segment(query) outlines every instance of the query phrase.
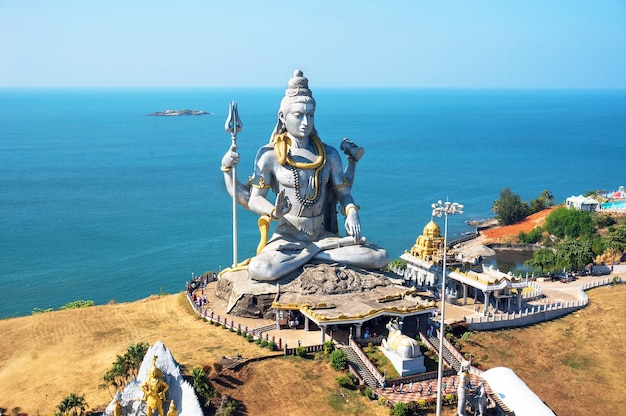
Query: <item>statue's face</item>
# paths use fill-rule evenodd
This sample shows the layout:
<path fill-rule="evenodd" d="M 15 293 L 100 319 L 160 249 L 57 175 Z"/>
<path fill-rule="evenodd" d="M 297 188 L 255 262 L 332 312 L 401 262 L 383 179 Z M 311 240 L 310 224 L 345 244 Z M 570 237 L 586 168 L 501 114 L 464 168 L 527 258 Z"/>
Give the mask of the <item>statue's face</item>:
<path fill-rule="evenodd" d="M 291 104 L 288 114 L 283 115 L 283 122 L 288 133 L 295 138 L 305 138 L 309 136 L 313 130 L 314 126 L 314 117 L 315 105 L 310 102 L 305 103 L 295 103 Z"/>

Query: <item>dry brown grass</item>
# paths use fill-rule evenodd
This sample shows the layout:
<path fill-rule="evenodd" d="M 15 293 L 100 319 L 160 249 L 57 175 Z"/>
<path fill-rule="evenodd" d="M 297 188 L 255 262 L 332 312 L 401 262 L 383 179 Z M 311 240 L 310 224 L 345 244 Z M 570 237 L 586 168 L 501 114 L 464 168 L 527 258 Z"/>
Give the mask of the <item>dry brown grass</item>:
<path fill-rule="evenodd" d="M 106 390 L 98 389 L 103 373 L 109 369 L 117 354 L 123 354 L 130 344 L 141 342 L 153 343 L 160 339 L 172 351 L 176 359 L 189 370 L 197 365 L 211 365 L 224 355 L 240 354 L 246 358 L 261 357 L 271 353 L 236 335 L 198 319 L 192 314 L 182 294 L 150 298 L 132 303 L 92 307 L 0 320 L 0 408 L 21 407 L 23 413 L 49 415 L 63 398 L 70 393 L 84 394 L 91 407 L 108 404 L 110 397 Z M 624 323 L 626 284 L 611 289 L 601 288 L 590 292 L 591 304 L 583 310 L 555 321 L 521 329 L 474 334 L 465 348 L 485 367 L 504 366 L 512 368 L 559 416 L 576 415 L 619 414 L 625 403 L 626 389 L 620 363 L 626 352 L 623 342 L 626 332 Z M 388 415 L 388 409 L 366 400 L 357 394 L 339 389 L 334 379 L 337 374 L 326 362 L 279 356 L 249 364 L 237 372 L 225 371 L 212 382 L 219 391 L 237 400 L 246 415 L 285 414 L 309 415 L 330 414 Z"/>
<path fill-rule="evenodd" d="M 0 406 L 9 412 L 16 406 L 29 415 L 50 415 L 65 396 L 71 393 L 82 394 L 91 408 L 108 404 L 111 399 L 107 390 L 98 389 L 102 376 L 111 366 L 117 355 L 123 355 L 130 344 L 147 341 L 151 345 L 160 340 L 171 350 L 176 360 L 190 371 L 195 366 L 212 365 L 223 356 L 240 354 L 247 359 L 273 354 L 240 336 L 204 322 L 193 315 L 183 294 L 167 296 L 156 296 L 135 302 L 53 312 L 24 317 L 0 320 Z M 320 414 L 353 414 L 376 415 L 388 414 L 387 410 L 358 396 L 350 397 L 348 403 L 337 399 L 342 395 L 334 379 L 338 372 L 329 370 L 324 363 L 311 360 L 295 361 L 280 357 L 252 363 L 236 374 L 226 371 L 213 381 L 216 388 L 239 401 L 248 415 L 281 414 L 315 415 Z"/>
<path fill-rule="evenodd" d="M 556 320 L 520 329 L 474 333 L 462 350 L 471 353 L 475 361 L 487 369 L 499 366 L 509 367 L 549 406 L 560 416 L 612 415 L 623 414 L 626 403 L 626 385 L 622 366 L 626 353 L 626 325 L 624 321 L 626 314 L 626 285 L 593 289 L 589 292 L 590 304 L 584 309 Z"/>

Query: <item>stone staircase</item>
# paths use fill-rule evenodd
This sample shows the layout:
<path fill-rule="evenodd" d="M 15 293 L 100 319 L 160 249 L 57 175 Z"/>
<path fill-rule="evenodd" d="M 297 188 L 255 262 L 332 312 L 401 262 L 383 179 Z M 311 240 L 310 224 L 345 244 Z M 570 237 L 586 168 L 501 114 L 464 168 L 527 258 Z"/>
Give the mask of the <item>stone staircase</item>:
<path fill-rule="evenodd" d="M 377 380 L 371 373 L 360 358 L 356 354 L 351 347 L 347 346 L 341 347 L 346 354 L 349 363 L 352 367 L 359 375 L 369 387 L 377 387 Z"/>
<path fill-rule="evenodd" d="M 462 364 L 459 361 L 448 349 L 444 342 L 443 358 L 444 362 L 451 366 L 458 373 Z M 436 351 L 438 354 L 439 338 L 435 335 L 431 335 L 433 336 L 428 337 L 428 340 L 432 345 L 436 347 Z"/>
<path fill-rule="evenodd" d="M 259 336 L 260 334 L 264 332 L 268 332 L 277 328 L 275 324 L 269 324 L 258 328 L 253 329 L 252 332 L 254 336 Z"/>

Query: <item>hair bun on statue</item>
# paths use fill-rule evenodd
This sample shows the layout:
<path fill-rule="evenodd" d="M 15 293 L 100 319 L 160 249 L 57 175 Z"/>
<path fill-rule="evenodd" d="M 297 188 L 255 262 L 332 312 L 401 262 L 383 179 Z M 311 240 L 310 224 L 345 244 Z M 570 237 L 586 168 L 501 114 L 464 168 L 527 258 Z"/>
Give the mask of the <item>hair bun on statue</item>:
<path fill-rule="evenodd" d="M 303 72 L 297 68 L 293 73 L 293 77 L 289 80 L 288 85 L 288 89 L 285 91 L 285 95 L 290 97 L 299 96 L 307 96 L 311 97 L 312 93 L 308 86 L 308 79 L 303 76 Z"/>

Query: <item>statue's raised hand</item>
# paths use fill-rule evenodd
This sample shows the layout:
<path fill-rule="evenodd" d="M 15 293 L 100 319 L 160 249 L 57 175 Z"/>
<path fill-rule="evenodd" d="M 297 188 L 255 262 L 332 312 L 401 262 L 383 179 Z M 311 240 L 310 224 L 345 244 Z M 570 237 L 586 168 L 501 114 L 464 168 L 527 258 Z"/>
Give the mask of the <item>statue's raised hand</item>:
<path fill-rule="evenodd" d="M 232 144 L 228 151 L 224 155 L 221 162 L 222 170 L 229 169 L 233 166 L 238 164 L 240 159 L 240 155 L 236 151 L 238 145 Z"/>
<path fill-rule="evenodd" d="M 276 198 L 274 211 L 273 215 L 275 219 L 279 219 L 290 211 L 292 207 L 292 205 L 289 199 L 285 194 L 285 190 L 283 188 L 279 193 Z"/>

